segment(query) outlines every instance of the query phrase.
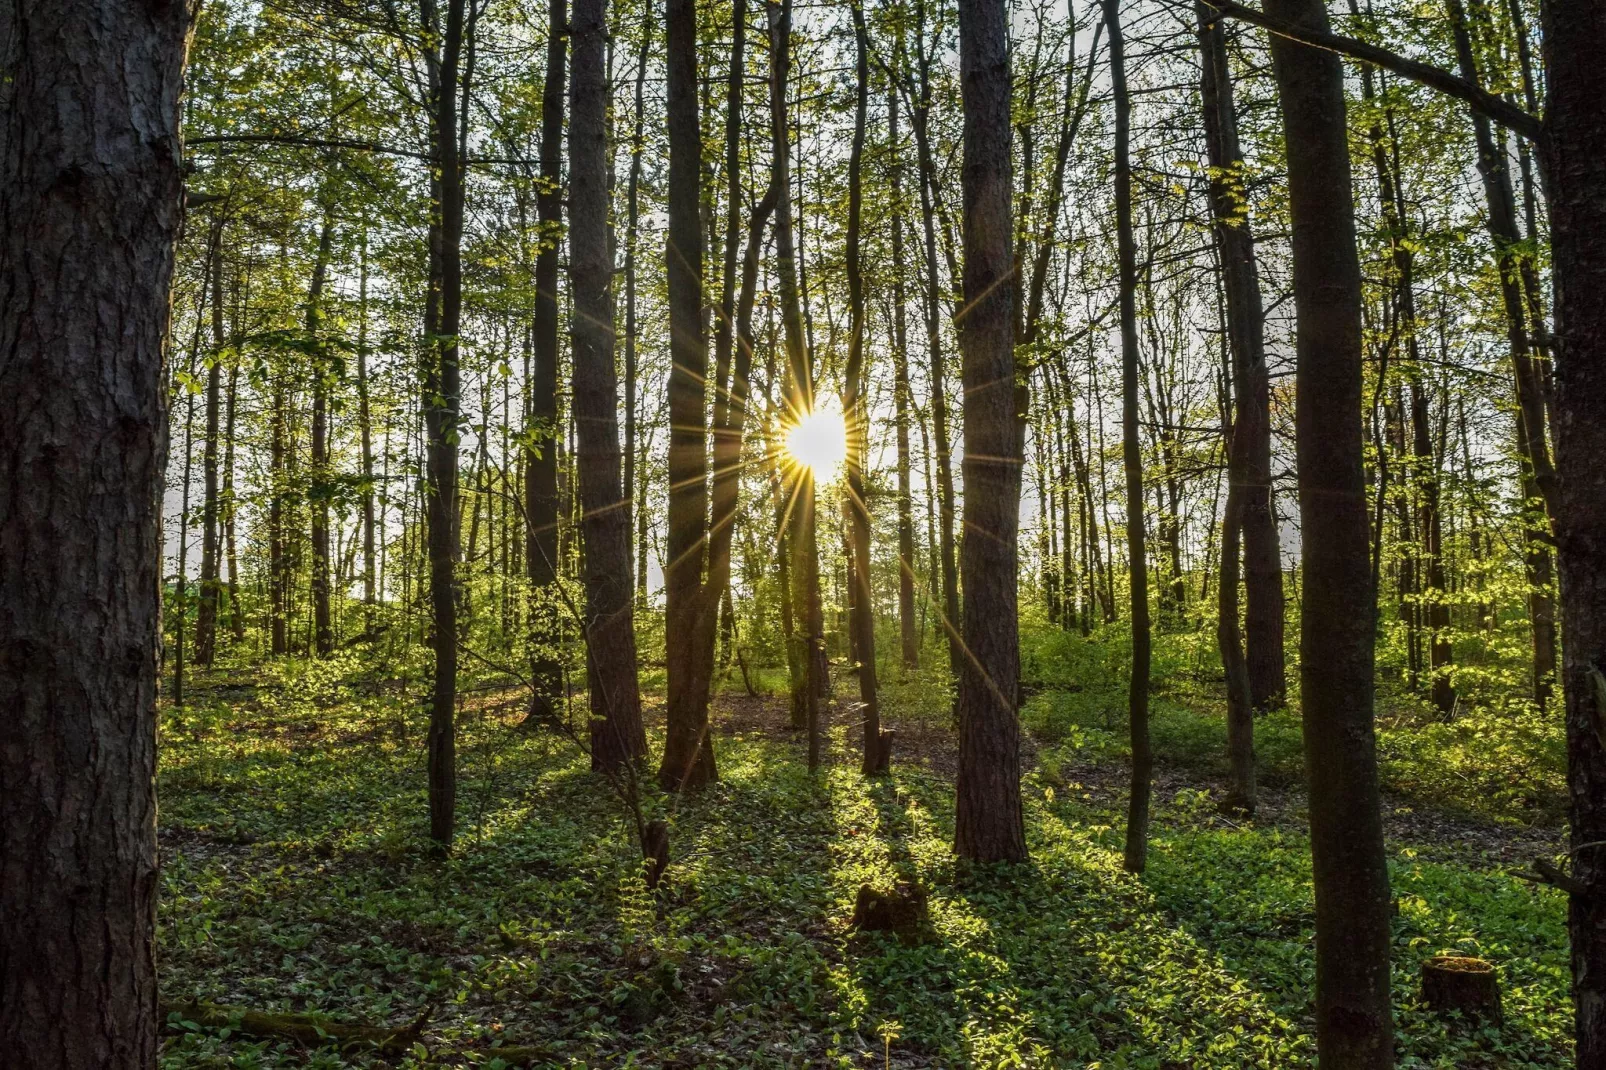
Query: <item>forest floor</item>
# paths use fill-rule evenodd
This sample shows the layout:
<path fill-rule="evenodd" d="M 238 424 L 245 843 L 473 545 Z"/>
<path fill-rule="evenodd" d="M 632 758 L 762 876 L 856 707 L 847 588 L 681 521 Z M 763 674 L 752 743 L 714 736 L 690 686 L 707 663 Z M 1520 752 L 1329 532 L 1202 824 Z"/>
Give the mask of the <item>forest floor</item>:
<path fill-rule="evenodd" d="M 945 715 L 901 718 L 892 778 L 872 783 L 859 776 L 850 725 L 834 726 L 825 768 L 811 775 L 781 699 L 721 695 L 715 707 L 720 782 L 687 800 L 651 798 L 671 819 L 673 862 L 658 893 L 645 891 L 625 809 L 562 736 L 521 731 L 515 692 L 472 692 L 461 716 L 458 841 L 448 858 L 431 853 L 424 835 L 423 724 L 413 704 L 326 666 L 201 679 L 185 710 L 164 710 L 160 775 L 160 965 L 163 1002 L 326 1013 L 334 1021 L 401 1024 L 429 1015 L 410 1051 L 390 1056 L 250 1036 L 170 1014 L 163 1067 L 511 1066 L 497 1051 L 520 1045 L 529 1066 L 1272 1068 L 1311 1065 L 1312 910 L 1308 856 L 1298 784 L 1272 774 L 1257 818 L 1231 822 L 1215 812 L 1212 778 L 1185 760 L 1161 760 L 1149 870 L 1137 878 L 1120 869 L 1126 770 L 1121 758 L 1063 729 L 1029 737 L 1024 792 L 1031 865 L 962 867 L 950 853 L 954 751 Z M 1396 796 L 1386 806 L 1393 887 L 1397 1045 L 1402 1067 L 1562 1067 L 1570 1061 L 1564 896 L 1511 876 L 1511 867 L 1559 849 L 1559 828 L 1510 822 Z M 1417 1001 L 1419 962 L 1444 949 L 1479 954 L 1499 966 L 1505 1024 L 1472 1026 L 1435 1019 Z M 915 879 L 929 892 L 930 926 L 918 939 L 856 933 L 848 923 L 859 886 Z"/>

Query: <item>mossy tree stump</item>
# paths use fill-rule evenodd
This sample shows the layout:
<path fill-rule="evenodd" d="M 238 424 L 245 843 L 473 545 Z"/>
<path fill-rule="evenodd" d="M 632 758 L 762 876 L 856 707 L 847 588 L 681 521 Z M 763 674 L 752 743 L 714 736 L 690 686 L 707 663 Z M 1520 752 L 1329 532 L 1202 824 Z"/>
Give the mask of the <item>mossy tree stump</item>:
<path fill-rule="evenodd" d="M 889 890 L 876 888 L 868 884 L 862 885 L 858 892 L 852 922 L 853 926 L 861 932 L 885 932 L 894 934 L 906 942 L 920 940 L 930 922 L 926 891 L 916 883 L 900 881 Z"/>
<path fill-rule="evenodd" d="M 1502 1020 L 1501 1000 L 1497 975 L 1492 963 L 1474 957 L 1454 955 L 1439 955 L 1424 961 L 1421 970 L 1423 1001 L 1439 1014 L 1458 1012 L 1465 1020 L 1498 1023 Z"/>

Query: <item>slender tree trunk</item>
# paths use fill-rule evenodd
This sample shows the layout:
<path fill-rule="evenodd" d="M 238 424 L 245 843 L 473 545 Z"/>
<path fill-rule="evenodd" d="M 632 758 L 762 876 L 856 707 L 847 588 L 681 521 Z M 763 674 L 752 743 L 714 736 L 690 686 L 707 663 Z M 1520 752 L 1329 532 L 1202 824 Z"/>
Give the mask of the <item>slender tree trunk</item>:
<path fill-rule="evenodd" d="M 1552 259 L 1555 293 L 1556 456 L 1559 491 L 1556 519 L 1564 643 L 1563 678 L 1567 720 L 1572 875 L 1582 894 L 1571 894 L 1569 911 L 1578 1068 L 1588 1070 L 1606 1068 L 1606 856 L 1599 845 L 1606 840 L 1606 746 L 1599 726 L 1606 721 L 1606 577 L 1606 421 L 1606 302 L 1606 163 L 1606 64 L 1601 64 L 1601 42 L 1606 39 L 1606 7 L 1589 0 L 1548 0 L 1544 12 L 1547 99 L 1544 156 L 1550 192 Z"/>
<path fill-rule="evenodd" d="M 245 622 L 241 604 L 238 576 L 238 559 L 236 547 L 236 504 L 233 482 L 235 451 L 235 436 L 239 370 L 238 362 L 233 362 L 230 368 L 226 405 L 221 499 L 227 574 L 227 584 L 230 627 L 234 642 L 242 642 L 245 637 Z"/>
<path fill-rule="evenodd" d="M 454 836 L 456 791 L 455 732 L 458 620 L 458 584 L 456 574 L 459 540 L 455 506 L 458 492 L 457 432 L 460 411 L 459 334 L 461 306 L 461 244 L 464 214 L 464 176 L 460 154 L 458 98 L 459 68 L 464 36 L 464 0 L 448 0 L 438 59 L 432 80 L 432 130 L 438 174 L 435 217 L 432 221 L 435 269 L 426 308 L 426 360 L 423 409 L 427 444 L 427 527 L 434 658 L 428 750 L 428 791 L 431 837 L 448 846 Z"/>
<path fill-rule="evenodd" d="M 625 417 L 623 488 L 632 497 L 637 520 L 637 547 L 633 569 L 636 603 L 644 609 L 647 601 L 646 548 L 647 519 L 644 495 L 638 494 L 637 461 L 638 441 L 637 278 L 636 262 L 639 227 L 639 192 L 643 162 L 645 110 L 644 105 L 646 71 L 653 37 L 654 12 L 652 3 L 642 3 L 643 15 L 634 89 L 634 113 L 627 194 L 627 228 L 624 267 L 626 312 L 624 345 Z"/>
<path fill-rule="evenodd" d="M 849 199 L 846 244 L 846 267 L 850 306 L 848 353 L 844 370 L 842 403 L 847 435 L 846 487 L 849 509 L 851 555 L 849 573 L 853 586 L 850 598 L 852 648 L 857 667 L 863 725 L 862 772 L 867 776 L 887 772 L 887 756 L 880 740 L 881 731 L 878 700 L 873 589 L 871 578 L 871 525 L 865 475 L 869 452 L 869 413 L 866 391 L 868 372 L 865 354 L 865 288 L 862 253 L 863 163 L 869 96 L 869 37 L 861 1 L 853 0 L 852 12 L 855 34 L 856 76 L 855 126 L 849 164 Z"/>
<path fill-rule="evenodd" d="M 1361 276 L 1357 254 L 1342 65 L 1338 56 L 1271 35 L 1271 52 L 1286 132 L 1293 239 L 1293 282 L 1297 320 L 1296 437 L 1302 536 L 1301 685 L 1316 906 L 1316 1025 L 1319 1056 L 1325 1070 L 1390 1067 L 1393 1061 L 1389 966 L 1389 888 L 1382 833 L 1373 718 L 1374 618 L 1363 454 Z M 1304 27 L 1326 31 L 1327 17 L 1323 0 L 1268 0 L 1267 13 Z"/>
<path fill-rule="evenodd" d="M 161 638 L 161 509 L 168 387 L 163 371 L 174 249 L 182 214 L 179 102 L 190 8 L 180 3 L 133 5 L 24 0 L 0 18 L 0 353 L 0 425 L 6 433 L 0 457 L 0 737 L 0 1053 L 16 1070 L 146 1070 L 157 1062 L 154 937 L 157 872 L 155 821 L 156 694 Z"/>
<path fill-rule="evenodd" d="M 696 789 L 716 779 L 714 753 L 708 729 L 709 682 L 698 642 L 703 633 L 699 617 L 706 612 L 703 577 L 705 559 L 708 492 L 707 390 L 708 361 L 703 296 L 704 237 L 701 216 L 701 135 L 697 89 L 698 32 L 694 0 L 669 0 L 666 15 L 667 69 L 667 112 L 669 141 L 667 277 L 670 328 L 668 545 L 665 562 L 667 706 L 666 744 L 658 779 L 666 790 Z"/>
<path fill-rule="evenodd" d="M 897 459 L 899 587 L 899 615 L 902 665 L 909 670 L 919 666 L 920 637 L 916 615 L 915 574 L 916 555 L 912 495 L 909 424 L 910 420 L 910 389 L 907 346 L 908 342 L 905 280 L 907 271 L 903 217 L 902 164 L 899 128 L 899 95 L 895 89 L 888 92 L 888 138 L 891 156 L 889 163 L 892 210 L 891 252 L 893 269 L 893 343 L 895 424 Z"/>
<path fill-rule="evenodd" d="M 1519 252 L 1522 236 L 1517 223 L 1515 197 L 1502 136 L 1498 142 L 1489 120 L 1474 112 L 1472 118 L 1487 206 L 1486 224 L 1495 247 L 1508 339 L 1512 354 L 1517 405 L 1517 434 L 1524 504 L 1529 611 L 1533 653 L 1533 694 L 1540 707 L 1547 704 L 1554 685 L 1557 651 L 1555 596 L 1551 588 L 1553 567 L 1550 549 L 1551 522 L 1556 516 L 1558 491 L 1546 433 L 1545 389 L 1541 370 L 1531 347 L 1530 327 L 1536 335 L 1544 327 L 1537 315 L 1530 324 L 1519 279 L 1532 272 L 1528 257 Z M 1455 38 L 1459 67 L 1463 78 L 1476 84 L 1480 77 L 1461 0 L 1446 0 Z"/>
<path fill-rule="evenodd" d="M 321 228 L 306 314 L 306 335 L 312 357 L 312 403 L 310 477 L 311 500 L 312 592 L 316 654 L 321 657 L 332 653 L 334 640 L 331 620 L 331 566 L 329 536 L 329 491 L 331 475 L 329 464 L 329 395 L 331 375 L 319 338 L 322 315 L 322 296 L 330 255 L 333 227 L 332 213 L 326 211 Z"/>
<path fill-rule="evenodd" d="M 219 485 L 218 456 L 222 401 L 222 363 L 225 344 L 221 246 L 223 225 L 221 216 L 212 224 L 208 263 L 211 274 L 212 306 L 212 355 L 209 361 L 206 389 L 206 427 L 203 451 L 203 543 L 194 655 L 195 664 L 203 667 L 210 666 L 214 660 L 219 590 Z"/>
<path fill-rule="evenodd" d="M 959 322 L 965 394 L 964 467 L 966 537 L 962 548 L 964 653 L 958 691 L 959 750 L 955 850 L 961 858 L 977 861 L 1023 861 L 1027 858 L 1019 786 L 1018 540 L 1024 400 L 1016 382 L 1012 317 L 1013 289 L 1010 88 L 1007 21 L 1004 0 L 961 0 L 959 11 L 961 79 L 964 114 L 964 313 Z"/>
<path fill-rule="evenodd" d="M 1123 37 L 1119 15 L 1119 0 L 1103 0 L 1105 23 L 1110 35 L 1111 73 L 1115 104 L 1115 198 L 1120 279 L 1119 289 L 1122 362 L 1123 459 L 1125 471 L 1132 659 L 1128 696 L 1132 765 L 1124 860 L 1127 871 L 1141 874 L 1146 864 L 1152 765 L 1149 736 L 1150 618 L 1144 513 L 1143 463 L 1139 429 L 1139 362 L 1136 301 L 1138 279 L 1132 217 L 1131 167 L 1129 153 L 1130 129 L 1130 102 L 1126 86 Z"/>
<path fill-rule="evenodd" d="M 937 181 L 930 132 L 932 93 L 925 39 L 925 2 L 916 0 L 919 96 L 913 115 L 919 165 L 926 274 L 926 317 L 931 404 L 932 433 L 935 443 L 942 595 L 942 627 L 948 641 L 950 671 L 956 681 L 961 675 L 965 656 L 961 644 L 955 536 L 955 506 L 944 360 L 941 335 L 941 287 L 936 235 Z"/>
<path fill-rule="evenodd" d="M 1229 480 L 1240 489 L 1247 667 L 1252 703 L 1258 711 L 1282 706 L 1285 700 L 1284 600 L 1280 542 L 1272 482 L 1269 384 L 1264 345 L 1264 313 L 1243 165 L 1226 43 L 1221 21 L 1206 4 L 1196 5 L 1202 56 L 1204 120 L 1209 160 L 1213 169 L 1211 185 L 1212 210 L 1226 296 L 1228 337 L 1232 352 L 1232 377 L 1235 406 L 1233 441 L 1242 445 L 1231 452 Z"/>
<path fill-rule="evenodd" d="M 371 637 L 375 627 L 374 611 L 378 594 L 376 587 L 376 529 L 372 426 L 368 364 L 368 286 L 369 280 L 367 230 L 365 223 L 361 241 L 361 264 L 359 286 L 357 361 L 358 418 L 360 437 L 362 488 L 362 530 L 363 584 L 365 612 L 365 630 Z"/>
<path fill-rule="evenodd" d="M 584 532 L 585 627 L 591 718 L 591 756 L 593 769 L 614 771 L 647 755 L 637 678 L 631 575 L 631 512 L 622 490 L 614 346 L 613 243 L 609 219 L 608 144 L 606 117 L 609 90 L 604 62 L 607 33 L 607 0 L 575 0 L 573 26 L 574 71 L 569 132 L 570 160 L 570 285 L 573 296 L 573 405 L 578 443 L 578 468 Z"/>
<path fill-rule="evenodd" d="M 289 450 L 287 421 L 288 391 L 284 372 L 280 369 L 273 376 L 270 422 L 268 537 L 269 609 L 270 652 L 276 657 L 288 653 L 288 612 L 290 572 L 286 543 L 286 506 Z"/>
<path fill-rule="evenodd" d="M 560 602 L 552 588 L 559 578 L 559 518 L 560 514 L 559 463 L 562 436 L 558 421 L 557 395 L 559 354 L 559 253 L 562 242 L 562 147 L 568 37 L 567 0 L 548 0 L 546 73 L 543 89 L 537 213 L 538 247 L 535 268 L 535 303 L 532 332 L 534 365 L 530 389 L 527 440 L 530 444 L 525 460 L 528 573 L 534 599 L 530 614 L 532 692 L 529 721 L 532 725 L 555 722 L 563 688 L 562 669 L 558 657 Z"/>

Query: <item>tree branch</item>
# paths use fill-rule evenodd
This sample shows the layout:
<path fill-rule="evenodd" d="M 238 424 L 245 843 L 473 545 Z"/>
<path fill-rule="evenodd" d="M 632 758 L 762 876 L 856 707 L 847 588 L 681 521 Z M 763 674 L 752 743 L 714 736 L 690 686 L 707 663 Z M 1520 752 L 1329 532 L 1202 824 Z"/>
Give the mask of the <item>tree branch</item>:
<path fill-rule="evenodd" d="M 1233 0 L 1203 0 L 1207 5 L 1225 16 L 1240 19 L 1292 40 L 1372 64 L 1462 101 L 1490 120 L 1535 143 L 1543 140 L 1542 120 L 1513 104 L 1443 69 L 1406 58 L 1388 50 L 1352 38 L 1295 25 Z"/>

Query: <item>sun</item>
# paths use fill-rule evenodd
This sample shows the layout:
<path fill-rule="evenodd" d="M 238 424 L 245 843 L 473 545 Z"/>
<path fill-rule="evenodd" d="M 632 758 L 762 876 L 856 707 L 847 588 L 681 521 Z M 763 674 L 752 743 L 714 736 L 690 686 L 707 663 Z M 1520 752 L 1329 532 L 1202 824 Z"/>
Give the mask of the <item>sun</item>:
<path fill-rule="evenodd" d="M 785 450 L 792 463 L 809 470 L 819 479 L 828 480 L 841 468 L 847 456 L 847 434 L 844 417 L 839 407 L 830 401 L 823 401 L 791 425 L 786 435 Z"/>

